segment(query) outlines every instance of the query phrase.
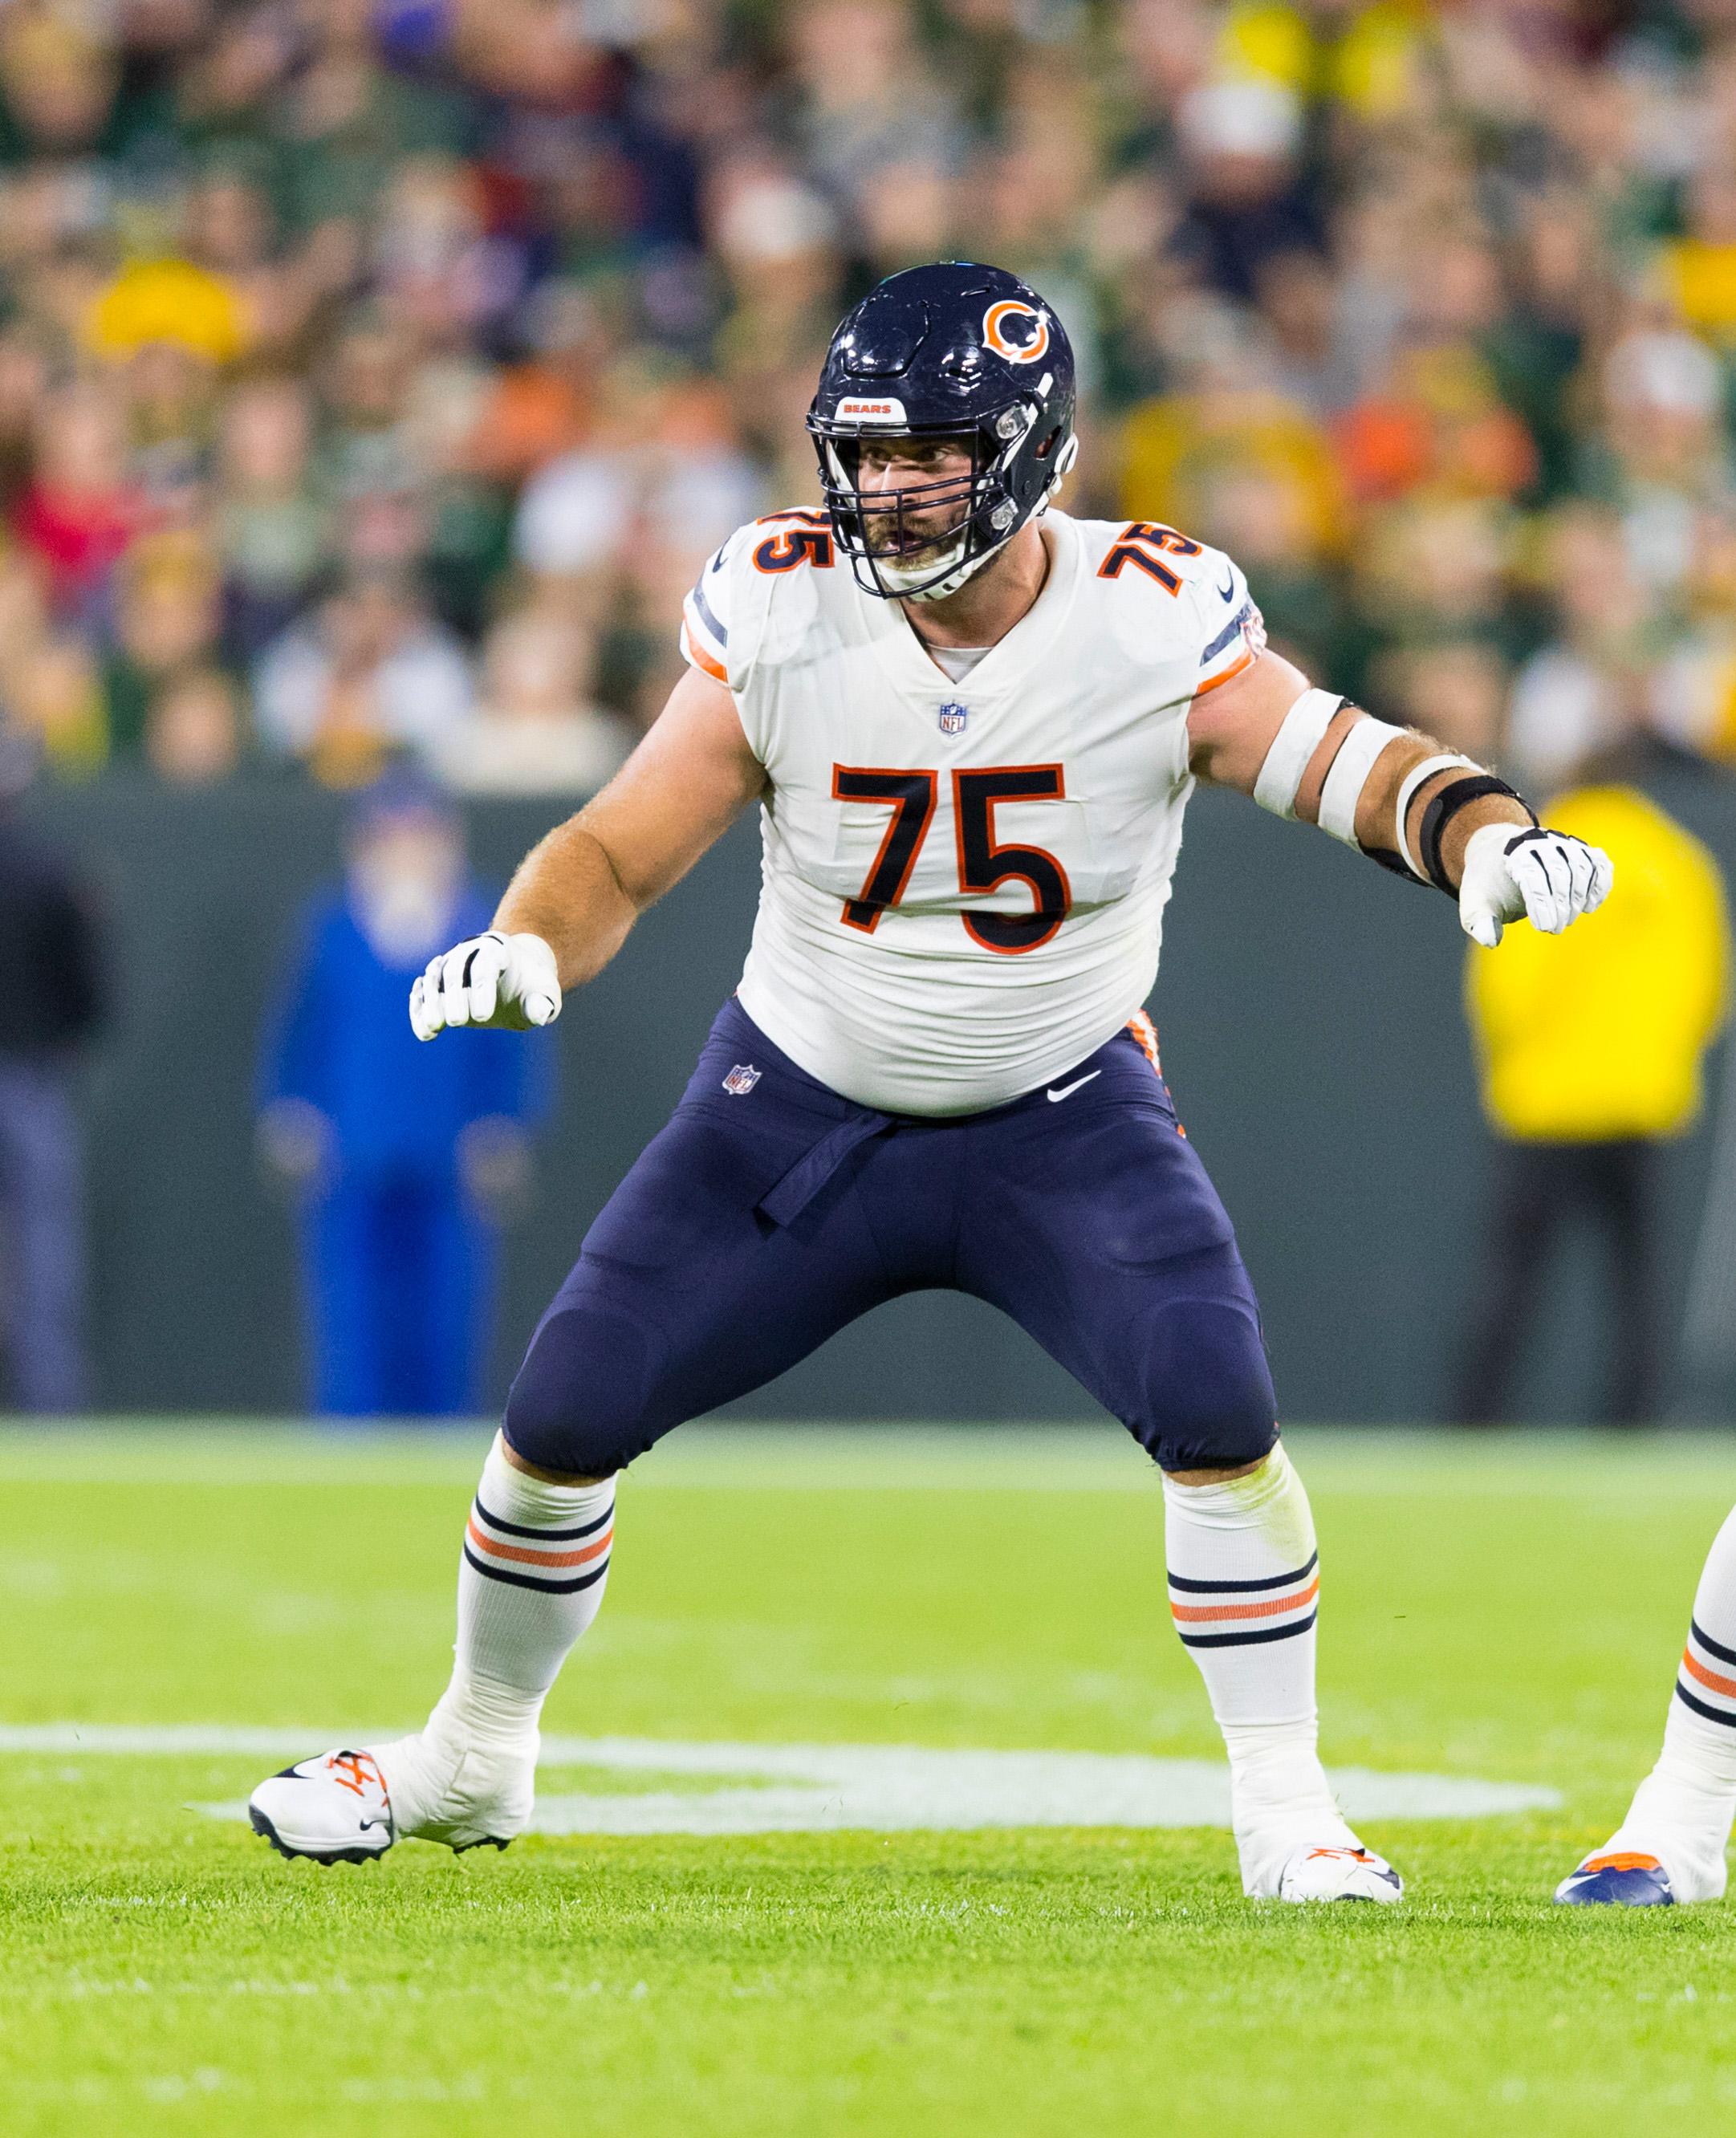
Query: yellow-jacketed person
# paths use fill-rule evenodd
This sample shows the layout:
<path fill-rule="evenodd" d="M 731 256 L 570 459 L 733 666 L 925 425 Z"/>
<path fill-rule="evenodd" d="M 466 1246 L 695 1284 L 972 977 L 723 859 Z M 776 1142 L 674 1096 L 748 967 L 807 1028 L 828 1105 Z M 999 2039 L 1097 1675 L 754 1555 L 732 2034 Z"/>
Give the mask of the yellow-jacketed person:
<path fill-rule="evenodd" d="M 1612 1349 L 1605 1415 L 1624 1424 L 1655 1415 L 1660 1379 L 1656 1290 L 1656 1184 L 1660 1145 L 1692 1126 L 1702 1101 L 1702 1062 L 1727 1013 L 1730 934 L 1722 876 L 1709 852 L 1653 801 L 1631 785 L 1599 783 L 1575 788 L 1549 803 L 1549 820 L 1603 847 L 1617 862 L 1618 886 L 1599 928 L 1553 939 L 1511 930 L 1495 954 L 1471 959 L 1466 971 L 1466 1003 L 1477 1047 L 1485 1110 L 1501 1146 L 1482 1306 L 1473 1330 L 1457 1409 L 1468 1423 L 1499 1418 L 1554 1247 L 1568 1225 L 1589 1220 L 1601 1230 L 1606 1251 Z"/>

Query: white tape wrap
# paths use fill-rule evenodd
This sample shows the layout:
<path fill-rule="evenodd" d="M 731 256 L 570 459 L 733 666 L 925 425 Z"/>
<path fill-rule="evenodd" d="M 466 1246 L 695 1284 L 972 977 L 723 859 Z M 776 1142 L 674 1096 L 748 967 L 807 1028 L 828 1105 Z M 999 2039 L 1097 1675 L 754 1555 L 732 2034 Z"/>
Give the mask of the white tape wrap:
<path fill-rule="evenodd" d="M 1397 848 L 1413 875 L 1424 882 L 1430 881 L 1409 848 L 1407 824 L 1411 803 L 1420 786 L 1437 774 L 1453 767 L 1462 766 L 1473 774 L 1481 769 L 1471 760 L 1459 753 L 1444 753 L 1427 758 L 1412 769 L 1401 786 L 1396 808 Z"/>
<path fill-rule="evenodd" d="M 1308 765 L 1335 715 L 1345 702 L 1343 696 L 1314 688 L 1303 694 L 1290 708 L 1261 765 L 1252 797 L 1260 806 L 1284 818 L 1294 818 L 1296 795 Z"/>
<path fill-rule="evenodd" d="M 1324 783 L 1318 819 L 1319 828 L 1342 842 L 1356 847 L 1355 819 L 1360 798 L 1376 761 L 1388 744 L 1406 732 L 1399 727 L 1367 715 L 1353 725 L 1339 749 Z"/>

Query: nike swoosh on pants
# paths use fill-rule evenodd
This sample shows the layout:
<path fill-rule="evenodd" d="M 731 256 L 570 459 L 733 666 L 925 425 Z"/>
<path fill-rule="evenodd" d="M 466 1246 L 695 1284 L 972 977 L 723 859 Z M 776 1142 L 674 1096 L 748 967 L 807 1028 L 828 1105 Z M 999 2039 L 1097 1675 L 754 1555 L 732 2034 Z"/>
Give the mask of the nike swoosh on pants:
<path fill-rule="evenodd" d="M 1046 1096 L 1051 1103 L 1064 1100 L 1101 1074 L 1101 1071 L 1091 1072 L 1059 1089 L 1051 1088 L 1046 1091 Z"/>

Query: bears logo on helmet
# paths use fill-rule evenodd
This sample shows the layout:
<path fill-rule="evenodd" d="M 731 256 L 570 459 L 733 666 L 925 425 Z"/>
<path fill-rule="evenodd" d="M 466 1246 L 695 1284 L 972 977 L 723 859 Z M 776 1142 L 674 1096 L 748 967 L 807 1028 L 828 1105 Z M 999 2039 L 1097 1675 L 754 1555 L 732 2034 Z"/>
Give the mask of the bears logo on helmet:
<path fill-rule="evenodd" d="M 1048 322 L 1041 310 L 1017 300 L 1004 300 L 990 306 L 984 316 L 983 332 L 985 344 L 1007 361 L 1019 365 L 1036 362 L 1044 355 L 1051 344 Z"/>

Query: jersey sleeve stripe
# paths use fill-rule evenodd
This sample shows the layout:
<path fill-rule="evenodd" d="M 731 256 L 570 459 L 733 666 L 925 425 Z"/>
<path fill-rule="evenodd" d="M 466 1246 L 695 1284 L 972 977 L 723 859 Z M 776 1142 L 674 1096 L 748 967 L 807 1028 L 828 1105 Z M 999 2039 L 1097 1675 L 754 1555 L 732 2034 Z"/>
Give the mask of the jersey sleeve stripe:
<path fill-rule="evenodd" d="M 1241 633 L 1249 617 L 1249 606 L 1245 603 L 1226 624 L 1219 634 L 1204 651 L 1201 657 L 1201 664 L 1203 667 L 1225 650 Z"/>
<path fill-rule="evenodd" d="M 682 636 L 683 652 L 692 664 L 727 686 L 729 679 L 726 667 L 701 646 L 688 622 L 684 620 Z"/>
<path fill-rule="evenodd" d="M 696 586 L 684 600 L 682 612 L 684 631 L 695 648 L 723 667 L 727 662 L 728 634 Z"/>
<path fill-rule="evenodd" d="M 719 647 L 727 648 L 729 632 L 719 621 L 705 598 L 701 575 L 701 580 L 695 583 L 690 596 L 700 621 Z"/>
<path fill-rule="evenodd" d="M 1219 673 L 1202 680 L 1196 686 L 1195 697 L 1210 692 L 1233 678 L 1251 664 L 1256 656 L 1251 648 L 1245 650 L 1236 661 Z"/>

